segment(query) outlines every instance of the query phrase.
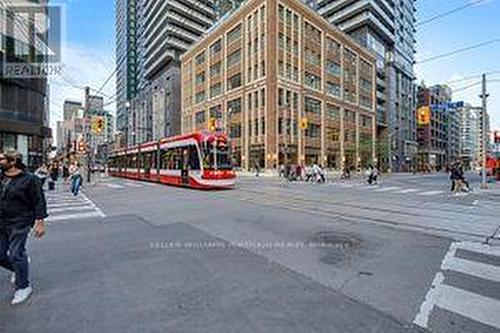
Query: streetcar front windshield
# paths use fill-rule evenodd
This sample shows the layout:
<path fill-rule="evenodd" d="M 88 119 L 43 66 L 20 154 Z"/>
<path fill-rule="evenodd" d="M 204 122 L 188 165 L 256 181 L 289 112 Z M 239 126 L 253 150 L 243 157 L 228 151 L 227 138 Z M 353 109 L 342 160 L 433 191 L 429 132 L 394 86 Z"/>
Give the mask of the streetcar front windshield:
<path fill-rule="evenodd" d="M 215 140 L 211 142 L 205 140 L 204 145 L 203 153 L 204 167 L 205 169 L 214 170 L 231 170 L 232 167 L 229 144 L 225 141 L 219 140 Z"/>

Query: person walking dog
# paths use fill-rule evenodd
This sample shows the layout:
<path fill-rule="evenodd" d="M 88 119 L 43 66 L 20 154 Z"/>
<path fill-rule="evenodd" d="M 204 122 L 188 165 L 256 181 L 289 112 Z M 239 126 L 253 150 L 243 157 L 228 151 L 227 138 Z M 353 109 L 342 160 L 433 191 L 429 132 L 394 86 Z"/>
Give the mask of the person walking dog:
<path fill-rule="evenodd" d="M 42 237 L 45 233 L 44 219 L 48 217 L 46 203 L 40 179 L 36 176 L 25 171 L 26 168 L 22 161 L 22 156 L 17 151 L 11 150 L 0 154 L 0 266 L 12 272 L 12 281 L 15 286 L 15 294 L 10 304 L 14 305 L 22 303 L 27 300 L 33 291 L 29 279 L 29 264 L 26 249 L 26 241 L 32 228 L 36 238 Z"/>

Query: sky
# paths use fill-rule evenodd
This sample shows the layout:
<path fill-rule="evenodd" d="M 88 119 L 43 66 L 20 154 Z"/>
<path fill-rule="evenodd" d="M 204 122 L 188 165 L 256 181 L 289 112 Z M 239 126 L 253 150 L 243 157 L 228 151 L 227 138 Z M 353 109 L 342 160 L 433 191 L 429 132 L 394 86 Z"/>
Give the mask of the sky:
<path fill-rule="evenodd" d="M 500 130 L 500 0 L 448 0 L 444 1 L 430 0 L 417 0 L 417 22 L 422 22 L 431 17 L 472 2 L 477 4 L 429 23 L 417 26 L 417 49 L 415 70 L 418 84 L 423 81 L 426 85 L 453 82 L 449 85 L 458 92 L 453 94 L 454 101 L 464 101 L 476 106 L 480 106 L 481 85 L 470 86 L 480 81 L 480 73 L 497 72 L 488 76 L 488 112 L 491 118 L 492 127 Z M 113 72 L 115 64 L 115 53 L 114 0 L 68 0 L 51 2 L 64 5 L 66 14 L 66 41 L 63 56 L 63 63 L 66 77 L 54 77 L 50 79 L 51 89 L 50 93 L 51 125 L 55 129 L 56 120 L 62 120 L 62 104 L 65 99 L 83 100 L 83 90 L 72 86 L 89 86 L 97 90 Z M 417 61 L 498 38 L 496 42 L 483 47 L 440 59 L 419 64 Z M 115 93 L 115 81 L 114 76 L 102 91 L 105 95 L 105 103 L 112 100 Z M 109 111 L 115 111 L 115 104 L 110 104 Z M 471 76 L 477 76 L 467 80 L 460 80 Z"/>

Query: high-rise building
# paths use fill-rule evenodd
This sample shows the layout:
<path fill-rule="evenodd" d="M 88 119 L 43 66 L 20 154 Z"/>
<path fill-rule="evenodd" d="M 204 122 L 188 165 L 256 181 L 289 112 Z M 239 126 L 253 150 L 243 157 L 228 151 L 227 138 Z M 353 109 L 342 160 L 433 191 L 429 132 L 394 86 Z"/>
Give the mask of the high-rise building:
<path fill-rule="evenodd" d="M 163 1 L 157 0 L 117 0 L 117 17 L 126 17 L 127 13 L 135 19 L 135 24 L 126 26 L 126 19 L 117 22 L 117 61 L 120 66 L 120 55 L 126 54 L 126 45 L 123 40 L 134 40 L 133 48 L 135 52 L 134 72 L 136 81 L 135 89 L 128 94 L 124 93 L 125 85 L 117 80 L 118 103 L 117 110 L 117 122 L 117 129 L 126 132 L 126 145 L 180 133 L 180 69 L 179 56 L 184 52 L 208 30 L 212 27 L 217 18 L 215 5 L 212 1 L 206 0 Z M 127 77 L 120 72 L 126 73 L 127 67 L 120 68 L 117 77 Z"/>
<path fill-rule="evenodd" d="M 36 168 L 42 163 L 49 148 L 52 134 L 49 125 L 49 111 L 47 79 L 43 77 L 35 78 L 29 78 L 9 76 L 4 72 L 4 61 L 18 65 L 23 65 L 35 62 L 41 66 L 38 44 L 34 43 L 41 40 L 44 45 L 48 36 L 38 34 L 34 37 L 27 36 L 27 31 L 37 31 L 35 24 L 41 23 L 28 16 L 29 20 L 24 18 L 26 13 L 18 14 L 3 1 L 0 5 L 0 15 L 3 19 L 2 24 L 11 23 L 17 33 L 10 33 L 5 29 L 1 29 L 0 34 L 1 41 L 0 46 L 0 151 L 11 148 L 19 151 L 23 156 L 24 162 L 32 169 Z M 46 1 L 31 1 L 31 5 L 46 4 Z"/>
<path fill-rule="evenodd" d="M 417 151 L 416 132 L 415 98 L 416 92 L 413 67 L 415 48 L 415 0 L 388 1 L 344 0 L 302 0 L 333 24 L 354 38 L 365 47 L 375 52 L 377 59 L 377 129 L 379 140 L 378 150 L 380 162 L 385 161 L 395 171 L 408 169 L 415 161 Z"/>
<path fill-rule="evenodd" d="M 251 0 L 242 5 L 182 56 L 182 133 L 205 130 L 227 131 L 231 139 L 232 157 L 235 166 L 245 169 L 253 168 L 257 165 L 270 169 L 283 165 L 300 164 L 310 165 L 317 163 L 331 169 L 340 170 L 346 166 L 352 169 L 365 168 L 375 162 L 376 130 L 375 120 L 376 100 L 376 60 L 374 56 L 350 37 L 334 27 L 315 12 L 297 0 Z"/>
<path fill-rule="evenodd" d="M 117 65 L 116 82 L 116 106 L 116 115 L 117 113 L 116 124 L 117 130 L 125 132 L 127 119 L 127 104 L 137 93 L 139 81 L 138 74 L 138 46 L 137 42 L 138 36 L 138 17 L 137 13 L 139 0 L 116 0 L 116 61 Z"/>

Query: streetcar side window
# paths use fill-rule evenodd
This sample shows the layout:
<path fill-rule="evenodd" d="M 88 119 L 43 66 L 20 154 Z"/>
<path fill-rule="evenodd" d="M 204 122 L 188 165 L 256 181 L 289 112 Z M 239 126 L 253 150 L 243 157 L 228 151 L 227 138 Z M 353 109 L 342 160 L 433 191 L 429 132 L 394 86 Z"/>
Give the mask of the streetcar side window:
<path fill-rule="evenodd" d="M 184 154 L 187 153 L 187 161 L 189 170 L 200 170 L 200 164 L 198 152 L 196 145 L 190 145 L 188 146 L 180 147 L 164 149 L 161 150 L 161 155 L 160 166 L 162 169 L 177 170 L 182 170 L 184 166 Z"/>

